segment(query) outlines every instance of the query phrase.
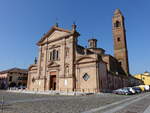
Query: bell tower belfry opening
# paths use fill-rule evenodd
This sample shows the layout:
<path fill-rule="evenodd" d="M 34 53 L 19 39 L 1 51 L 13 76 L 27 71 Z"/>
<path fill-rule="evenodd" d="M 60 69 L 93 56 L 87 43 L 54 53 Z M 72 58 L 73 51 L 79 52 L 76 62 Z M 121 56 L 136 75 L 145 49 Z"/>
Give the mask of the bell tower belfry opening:
<path fill-rule="evenodd" d="M 119 9 L 116 9 L 114 13 L 114 15 L 112 19 L 112 28 L 114 43 L 114 55 L 115 57 L 119 62 L 122 67 L 128 76 L 129 74 L 129 70 L 128 57 L 128 53 L 126 39 L 126 34 L 124 22 L 124 17 Z"/>

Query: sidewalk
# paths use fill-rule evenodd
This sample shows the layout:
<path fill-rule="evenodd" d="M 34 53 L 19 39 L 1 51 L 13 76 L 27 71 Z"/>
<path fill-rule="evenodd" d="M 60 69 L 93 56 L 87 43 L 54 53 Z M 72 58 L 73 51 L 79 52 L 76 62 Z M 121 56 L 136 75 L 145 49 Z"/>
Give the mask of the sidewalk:
<path fill-rule="evenodd" d="M 90 93 L 76 92 L 64 92 L 49 90 L 51 91 L 35 91 L 21 90 L 7 90 L 7 92 L 21 93 L 34 94 L 38 94 L 51 95 L 64 95 L 77 96 L 82 96 L 94 94 L 95 93 Z M 99 94 L 101 93 L 96 93 Z"/>

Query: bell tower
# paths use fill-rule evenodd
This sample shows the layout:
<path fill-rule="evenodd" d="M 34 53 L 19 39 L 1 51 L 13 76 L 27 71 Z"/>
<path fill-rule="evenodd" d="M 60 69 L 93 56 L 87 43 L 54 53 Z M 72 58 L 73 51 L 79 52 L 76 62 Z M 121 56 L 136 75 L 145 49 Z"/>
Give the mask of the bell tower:
<path fill-rule="evenodd" d="M 115 57 L 118 61 L 126 73 L 128 75 L 129 75 L 129 71 L 128 58 L 128 53 L 126 39 L 126 34 L 124 22 L 124 17 L 119 9 L 116 9 L 114 13 L 114 15 L 112 19 L 112 30 L 113 34 L 114 46 L 114 55 Z"/>

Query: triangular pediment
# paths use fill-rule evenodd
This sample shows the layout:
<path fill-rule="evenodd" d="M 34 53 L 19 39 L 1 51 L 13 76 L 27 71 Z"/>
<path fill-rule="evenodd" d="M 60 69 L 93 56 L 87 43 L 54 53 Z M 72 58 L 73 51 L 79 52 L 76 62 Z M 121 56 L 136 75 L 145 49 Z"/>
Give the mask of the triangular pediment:
<path fill-rule="evenodd" d="M 40 40 L 37 44 L 38 45 L 43 44 L 41 43 L 46 43 L 47 42 L 56 40 L 62 37 L 68 36 L 72 34 L 72 31 L 67 30 L 60 28 L 59 28 L 55 26 L 53 26 Z"/>
<path fill-rule="evenodd" d="M 46 41 L 51 41 L 56 40 L 62 37 L 64 37 L 70 34 L 65 32 L 64 32 L 56 30 L 48 37 L 48 40 L 46 39 L 42 42 L 45 43 Z"/>

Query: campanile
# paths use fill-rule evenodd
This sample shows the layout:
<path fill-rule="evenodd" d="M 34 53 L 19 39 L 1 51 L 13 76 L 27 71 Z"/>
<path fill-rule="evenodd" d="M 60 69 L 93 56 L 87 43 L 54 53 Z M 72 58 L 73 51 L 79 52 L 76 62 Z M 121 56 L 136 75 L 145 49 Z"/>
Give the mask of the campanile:
<path fill-rule="evenodd" d="M 128 57 L 128 53 L 126 39 L 126 34 L 124 22 L 124 17 L 119 9 L 116 9 L 113 16 L 112 21 L 112 30 L 113 34 L 114 46 L 114 55 L 115 57 L 118 61 L 128 76 L 129 72 Z"/>

